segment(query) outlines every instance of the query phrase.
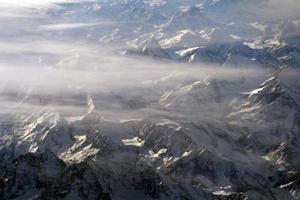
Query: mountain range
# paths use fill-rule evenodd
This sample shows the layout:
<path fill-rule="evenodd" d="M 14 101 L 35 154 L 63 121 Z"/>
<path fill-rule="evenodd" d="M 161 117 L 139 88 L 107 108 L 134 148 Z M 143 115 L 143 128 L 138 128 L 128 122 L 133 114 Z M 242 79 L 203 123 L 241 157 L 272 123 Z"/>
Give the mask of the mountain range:
<path fill-rule="evenodd" d="M 94 0 L 56 3 L 48 8 L 25 8 L 35 15 L 22 19 L 37 25 L 34 30 L 27 27 L 19 30 L 7 28 L 7 33 L 14 32 L 18 42 L 32 37 L 39 41 L 49 40 L 53 52 L 49 53 L 38 42 L 30 49 L 17 45 L 19 53 L 11 53 L 14 49 L 8 49 L 1 57 L 9 63 L 17 62 L 18 66 L 37 63 L 43 77 L 54 77 L 53 81 L 35 79 L 28 65 L 29 75 L 17 83 L 19 71 L 0 85 L 0 98 L 2 106 L 0 114 L 0 199 L 33 200 L 75 199 L 104 200 L 146 199 L 178 200 L 249 200 L 300 199 L 300 85 L 299 77 L 300 51 L 300 15 L 292 12 L 282 15 L 269 14 L 275 0 L 254 1 L 238 0 Z M 79 46 L 55 46 L 56 42 L 66 41 Z M 0 34 L 1 42 L 6 39 L 5 33 Z M 87 50 L 81 46 L 96 45 Z M 293 6 L 298 6 L 293 0 L 289 0 Z M 73 112 L 61 111 L 62 107 Z M 16 19 L 14 24 L 23 23 Z"/>

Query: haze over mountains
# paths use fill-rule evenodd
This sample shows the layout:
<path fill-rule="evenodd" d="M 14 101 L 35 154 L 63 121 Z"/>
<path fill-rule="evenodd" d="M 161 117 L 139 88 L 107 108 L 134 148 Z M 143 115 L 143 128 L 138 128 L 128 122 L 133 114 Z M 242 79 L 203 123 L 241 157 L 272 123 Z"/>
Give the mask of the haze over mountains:
<path fill-rule="evenodd" d="M 300 199 L 300 140 L 300 81 L 299 77 L 300 51 L 300 3 L 296 0 L 281 1 L 277 0 L 144 0 L 46 0 L 10 1 L 0 0 L 0 199 L 22 200 L 27 199 L 105 199 L 122 200 L 131 199 L 193 200 L 236 199 L 249 200 Z"/>

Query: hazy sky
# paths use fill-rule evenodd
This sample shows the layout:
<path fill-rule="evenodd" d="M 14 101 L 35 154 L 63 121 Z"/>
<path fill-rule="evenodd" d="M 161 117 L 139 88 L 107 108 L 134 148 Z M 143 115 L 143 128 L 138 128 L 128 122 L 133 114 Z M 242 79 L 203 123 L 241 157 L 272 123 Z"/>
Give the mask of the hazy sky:
<path fill-rule="evenodd" d="M 268 14 L 270 18 L 271 17 L 277 17 L 281 18 L 290 17 L 299 17 L 300 15 L 300 1 L 298 0 L 268 0 L 267 7 L 262 9 L 263 13 L 261 14 Z"/>
<path fill-rule="evenodd" d="M 187 84 L 193 81 L 198 81 L 215 74 L 223 75 L 219 78 L 234 79 L 236 75 L 241 73 L 235 69 L 220 69 L 214 66 L 195 66 L 162 62 L 144 58 L 126 58 L 111 52 L 97 43 L 83 43 L 72 38 L 72 35 L 65 40 L 53 36 L 44 32 L 50 31 L 62 31 L 66 29 L 83 28 L 94 26 L 99 24 L 91 23 L 84 23 L 76 21 L 73 23 L 50 23 L 52 19 L 44 19 L 42 15 L 34 14 L 30 13 L 31 9 L 36 7 L 43 8 L 66 0 L 0 0 L 0 71 L 1 77 L 0 86 L 0 106 L 7 106 L 12 94 L 17 96 L 21 93 L 25 98 L 27 93 L 32 92 L 42 95 L 81 94 L 91 93 L 96 94 L 103 93 L 111 95 L 138 96 L 142 96 L 146 99 L 154 98 L 154 95 L 169 89 L 175 89 L 181 84 Z M 281 11 L 286 13 L 289 9 L 293 13 L 299 3 L 293 0 L 284 1 Z M 251 77 L 255 77 L 262 74 L 262 70 L 250 69 L 244 73 Z M 271 0 L 270 7 L 279 7 L 279 0 Z M 22 9 L 22 12 L 14 11 L 18 8 Z M 253 86 L 253 88 L 261 82 L 257 81 Z M 1 94 L 5 90 L 5 95 Z M 107 102 L 111 103 L 110 98 Z M 187 76 L 188 80 L 184 80 Z"/>
<path fill-rule="evenodd" d="M 74 2 L 78 0 L 0 0 L 0 7 L 44 7 L 52 5 L 55 3 L 68 2 Z"/>

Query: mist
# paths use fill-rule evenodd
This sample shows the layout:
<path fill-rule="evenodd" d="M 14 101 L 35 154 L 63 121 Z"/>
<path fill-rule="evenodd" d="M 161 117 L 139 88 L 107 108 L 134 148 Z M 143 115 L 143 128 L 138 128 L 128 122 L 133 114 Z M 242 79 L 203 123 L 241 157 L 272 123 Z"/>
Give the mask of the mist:
<path fill-rule="evenodd" d="M 81 115 L 87 111 L 86 98 L 90 95 L 93 99 L 96 109 L 108 117 L 123 119 L 153 115 L 162 112 L 159 102 L 161 97 L 165 92 L 174 91 L 198 81 L 207 81 L 215 79 L 239 82 L 241 78 L 236 76 L 237 73 L 251 80 L 244 90 L 235 92 L 245 92 L 256 86 L 270 73 L 260 67 L 239 69 L 228 66 L 224 68 L 216 65 L 178 63 L 139 56 L 131 56 L 123 55 L 118 48 L 101 46 L 89 43 L 62 41 L 50 39 L 38 39 L 30 42 L 25 38 L 21 40 L 0 42 L 1 46 L 1 53 L 0 72 L 2 77 L 0 83 L 0 102 L 2 112 L 14 112 L 22 110 L 32 111 L 49 110 L 53 112 L 59 112 L 66 116 Z"/>
<path fill-rule="evenodd" d="M 266 9 L 262 11 L 267 14 L 268 17 L 273 18 L 299 18 L 300 14 L 299 15 L 300 3 L 298 0 L 287 0 L 283 1 L 279 0 L 268 0 L 266 4 Z"/>
<path fill-rule="evenodd" d="M 84 31 L 97 27 L 97 30 L 106 30 L 105 26 L 119 23 L 111 21 L 102 20 L 81 21 L 76 18 L 71 20 L 55 20 L 49 16 L 41 14 L 48 10 L 57 9 L 57 3 L 67 3 L 62 1 L 25 1 L 21 4 L 17 1 L 4 1 L 0 3 L 6 12 L 0 16 L 0 25 L 4 30 L 0 35 L 0 71 L 1 75 L 0 86 L 1 110 L 9 111 L 9 107 L 17 111 L 20 107 L 33 108 L 37 110 L 47 108 L 63 110 L 78 110 L 81 114 L 86 108 L 86 96 L 91 95 L 98 110 L 104 112 L 127 115 L 138 112 L 143 113 L 158 112 L 161 108 L 159 104 L 160 98 L 165 92 L 173 91 L 198 81 L 213 80 L 226 80 L 230 82 L 237 82 L 244 76 L 250 82 L 234 93 L 238 94 L 249 91 L 257 86 L 266 78 L 273 74 L 268 70 L 258 67 L 243 66 L 241 70 L 232 66 L 222 67 L 218 65 L 177 63 L 169 61 L 140 56 L 130 56 L 121 54 L 124 44 L 105 45 L 84 36 Z M 297 7 L 299 3 L 289 0 L 281 8 L 282 12 Z M 273 0 L 268 3 L 269 10 L 276 10 L 277 1 Z M 131 102 L 135 102 L 139 105 L 132 107 Z M 235 75 L 240 73 L 241 77 Z"/>
<path fill-rule="evenodd" d="M 233 81 L 239 79 L 234 75 L 237 73 L 242 73 L 249 78 L 257 79 L 265 77 L 265 70 L 259 68 L 253 69 L 246 69 L 222 68 L 219 66 L 209 65 L 176 63 L 168 61 L 156 60 L 140 56 L 126 56 L 119 53 L 118 49 L 105 49 L 99 46 L 91 44 L 72 43 L 59 41 L 40 40 L 32 42 L 2 42 L 3 47 L 1 54 L 0 72 L 2 77 L 0 82 L 1 94 L 1 107 L 8 107 L 18 102 L 23 102 L 20 106 L 32 106 L 36 109 L 50 106 L 53 110 L 56 106 L 61 110 L 63 106 L 74 106 L 84 110 L 86 107 L 86 98 L 88 94 L 92 96 L 97 109 L 115 112 L 133 112 L 139 109 L 152 109 L 157 108 L 155 104 L 158 104 L 160 96 L 165 92 L 170 90 L 174 90 L 194 82 L 209 79 L 217 78 L 221 80 L 226 80 Z M 134 99 L 141 99 L 141 107 L 133 108 L 128 108 L 125 103 Z"/>
<path fill-rule="evenodd" d="M 0 0 L 0 199 L 128 199 L 132 200 L 149 199 L 173 200 L 178 199 L 198 200 L 221 199 L 299 199 L 300 151 L 299 147 L 300 113 L 300 53 L 299 48 L 300 20 L 298 0 L 281 1 L 277 0 L 168 0 Z"/>

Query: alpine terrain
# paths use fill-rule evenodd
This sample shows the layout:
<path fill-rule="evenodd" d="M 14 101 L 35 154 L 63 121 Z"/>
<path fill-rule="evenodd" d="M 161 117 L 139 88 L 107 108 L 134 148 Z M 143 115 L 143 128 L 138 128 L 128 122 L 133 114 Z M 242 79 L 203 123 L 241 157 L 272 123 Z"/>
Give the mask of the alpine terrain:
<path fill-rule="evenodd" d="M 0 0 L 0 199 L 7 200 L 226 200 L 300 200 L 300 1 L 295 0 L 69 0 Z"/>

